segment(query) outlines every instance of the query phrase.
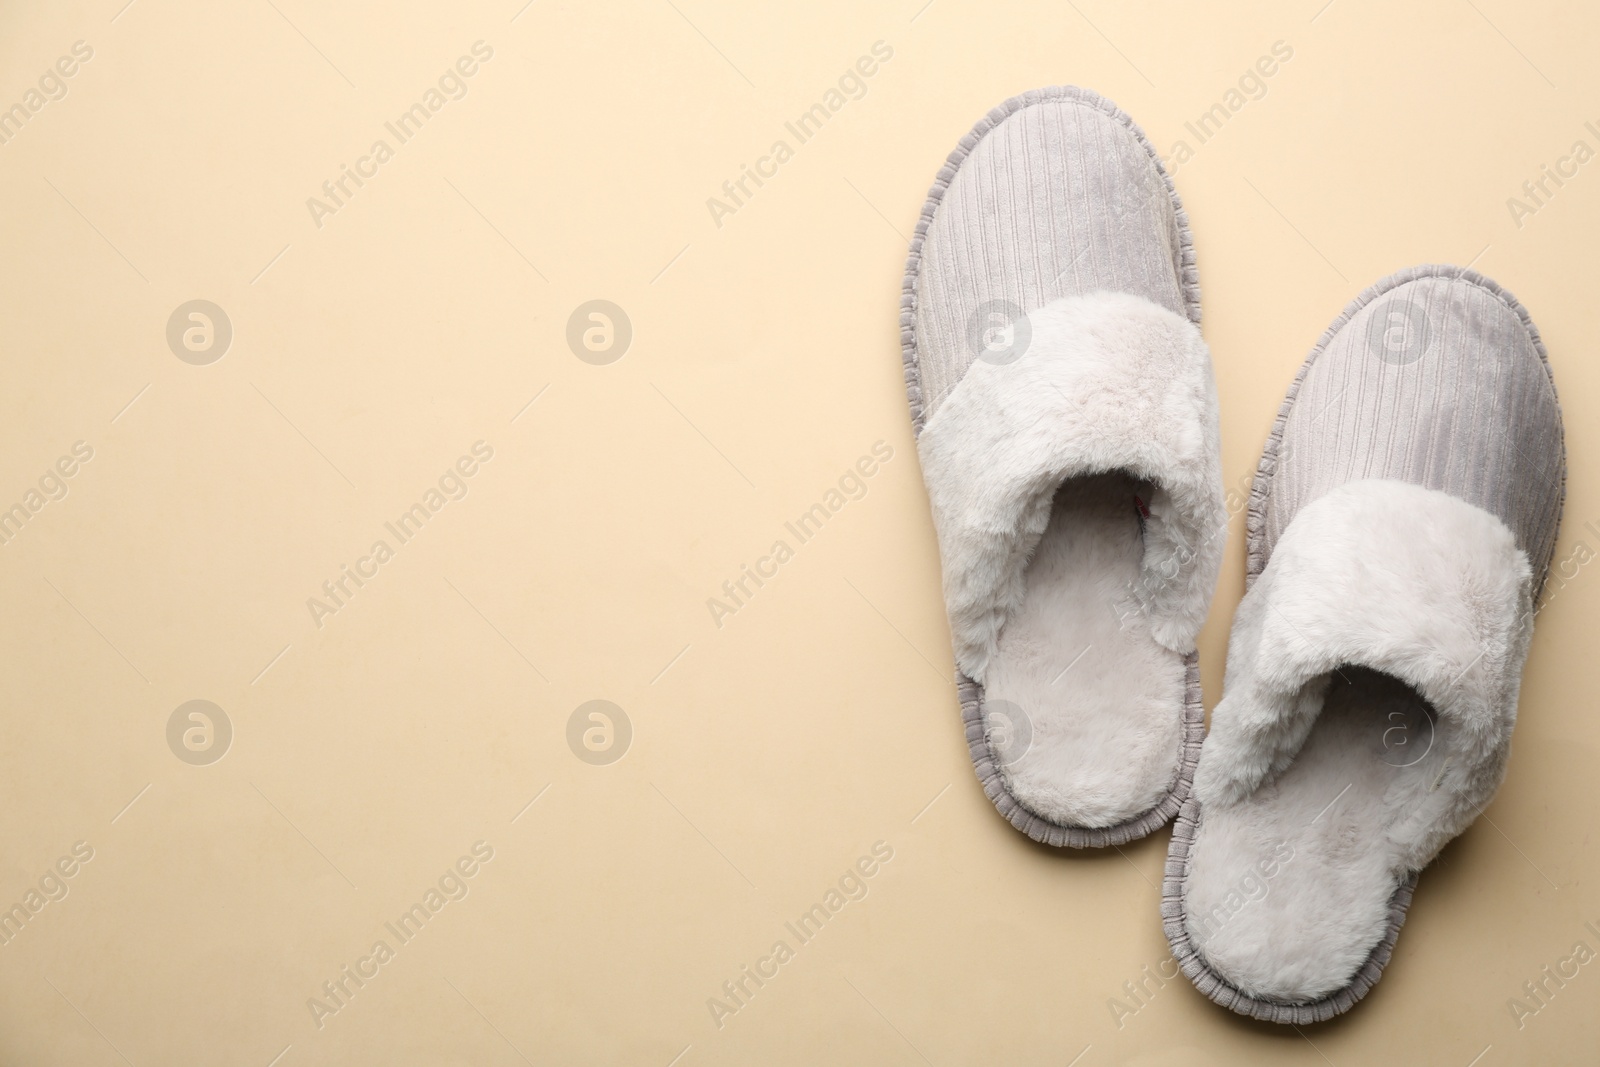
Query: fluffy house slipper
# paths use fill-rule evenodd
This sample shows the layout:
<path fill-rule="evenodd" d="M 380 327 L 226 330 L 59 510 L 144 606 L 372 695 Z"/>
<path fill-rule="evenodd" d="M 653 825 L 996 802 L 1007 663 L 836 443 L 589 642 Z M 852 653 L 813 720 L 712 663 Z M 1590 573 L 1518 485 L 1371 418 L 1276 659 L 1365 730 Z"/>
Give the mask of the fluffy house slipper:
<path fill-rule="evenodd" d="M 1163 896 L 1163 922 L 1177 962 L 1203 994 L 1241 1014 L 1289 1025 L 1321 1021 L 1347 1010 L 1373 986 L 1390 957 L 1420 871 L 1489 804 L 1504 775 L 1536 597 L 1552 556 L 1564 497 L 1565 463 L 1561 415 L 1544 348 L 1525 308 L 1491 281 L 1459 268 L 1421 267 L 1395 274 L 1362 293 L 1325 332 L 1287 393 L 1258 469 L 1248 510 L 1247 590 L 1233 623 L 1224 693 L 1213 713 L 1190 798 L 1174 826 Z"/>
<path fill-rule="evenodd" d="M 938 175 L 916 229 L 904 282 L 901 317 L 905 382 L 939 543 L 967 742 L 984 791 L 1013 825 L 1041 843 L 1078 847 L 1115 845 L 1141 837 L 1173 818 L 1187 794 L 1204 727 L 1195 646 L 1214 589 L 1225 532 L 1216 396 L 1208 352 L 1198 329 L 1199 299 L 1191 240 L 1182 206 L 1153 149 L 1129 117 L 1093 92 L 1069 87 L 1034 90 L 996 107 L 965 136 Z"/>

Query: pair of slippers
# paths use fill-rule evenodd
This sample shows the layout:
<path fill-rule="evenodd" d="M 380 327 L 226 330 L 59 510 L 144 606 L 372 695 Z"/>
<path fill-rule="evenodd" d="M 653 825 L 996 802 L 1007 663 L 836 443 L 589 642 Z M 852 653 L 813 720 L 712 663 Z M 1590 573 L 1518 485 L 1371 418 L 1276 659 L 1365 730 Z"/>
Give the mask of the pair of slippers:
<path fill-rule="evenodd" d="M 1320 1021 L 1347 1010 L 1373 986 L 1390 956 L 1420 871 L 1489 803 L 1504 776 L 1535 601 L 1552 556 L 1565 492 L 1562 416 L 1542 343 L 1524 307 L 1493 282 L 1467 269 L 1427 266 L 1401 271 L 1361 293 L 1327 329 L 1289 388 L 1261 458 L 1248 504 L 1247 592 L 1234 618 L 1223 695 L 1205 732 L 1196 644 L 1216 584 L 1229 516 L 1221 478 L 1218 407 L 1186 214 L 1154 150 L 1131 118 L 1096 93 L 1069 87 L 1032 91 L 996 107 L 960 143 L 937 176 L 915 233 L 900 308 L 905 383 L 938 538 L 966 738 L 983 790 L 1015 828 L 1051 846 L 1100 847 L 1136 840 L 1175 818 L 1161 910 L 1176 963 L 1205 995 L 1238 1013 L 1290 1025 Z"/>

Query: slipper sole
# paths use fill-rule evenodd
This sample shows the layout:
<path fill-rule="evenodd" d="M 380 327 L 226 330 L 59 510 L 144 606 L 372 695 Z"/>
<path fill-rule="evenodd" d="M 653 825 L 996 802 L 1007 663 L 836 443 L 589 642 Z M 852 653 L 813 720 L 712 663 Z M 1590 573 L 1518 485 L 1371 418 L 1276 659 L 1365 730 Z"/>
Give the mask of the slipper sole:
<path fill-rule="evenodd" d="M 1314 1001 L 1291 1003 L 1261 998 L 1241 991 L 1207 963 L 1190 940 L 1183 893 L 1191 852 L 1202 818 L 1200 801 L 1190 798 L 1175 821 L 1163 885 L 1161 915 L 1174 960 L 1197 989 L 1218 1005 L 1255 1019 L 1282 1024 L 1301 1025 L 1325 1021 L 1349 1010 L 1372 989 L 1389 963 L 1421 873 L 1415 870 L 1397 886 L 1389 902 L 1388 924 L 1381 938 L 1346 986 Z M 1479 286 L 1518 315 L 1553 385 L 1547 351 L 1529 313 L 1513 296 L 1491 280 L 1468 269 L 1426 264 L 1400 271 L 1375 283 L 1352 300 L 1321 336 L 1290 385 L 1258 463 L 1247 513 L 1247 589 L 1267 566 L 1264 513 L 1288 419 L 1309 370 L 1334 337 L 1364 307 L 1402 285 L 1424 277 L 1453 277 Z M 1565 456 L 1556 517 L 1558 524 L 1565 499 Z M 1541 573 L 1535 584 L 1536 593 L 1545 576 Z"/>
<path fill-rule="evenodd" d="M 989 744 L 983 710 L 983 687 L 958 670 L 955 675 L 972 766 L 988 798 L 1011 825 L 1035 841 L 1056 847 L 1093 848 L 1121 845 L 1142 838 L 1174 819 L 1188 798 L 1205 730 L 1197 651 L 1185 657 L 1184 702 L 1182 712 L 1182 750 L 1176 775 L 1165 796 L 1148 810 L 1112 827 L 1094 828 L 1059 824 L 1033 811 L 1009 789 Z M 1095 109 L 1123 124 L 1148 154 L 1168 193 L 1180 239 L 1174 264 L 1189 321 L 1199 325 L 1200 298 L 1192 237 L 1183 205 L 1154 148 L 1132 118 L 1098 93 L 1070 85 L 1034 89 L 1002 102 L 977 122 L 949 155 L 929 191 L 914 233 L 903 280 L 900 319 L 904 381 L 915 436 L 921 433 L 926 417 L 916 338 L 917 287 L 924 243 L 936 212 L 957 172 L 985 135 L 1019 110 L 1048 101 L 1068 100 Z"/>

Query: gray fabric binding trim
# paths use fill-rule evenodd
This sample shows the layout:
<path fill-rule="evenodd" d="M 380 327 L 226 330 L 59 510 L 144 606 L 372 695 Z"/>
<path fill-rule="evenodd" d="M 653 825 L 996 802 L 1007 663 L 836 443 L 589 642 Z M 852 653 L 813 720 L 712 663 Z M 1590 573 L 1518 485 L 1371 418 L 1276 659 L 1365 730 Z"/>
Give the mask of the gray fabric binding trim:
<path fill-rule="evenodd" d="M 1349 1010 L 1374 987 L 1390 959 L 1421 873 L 1415 870 L 1397 886 L 1389 905 L 1389 926 L 1347 986 L 1315 1001 L 1290 1003 L 1253 996 L 1238 989 L 1207 964 L 1189 938 L 1182 894 L 1192 848 L 1202 819 L 1200 801 L 1189 798 L 1175 821 L 1164 877 L 1161 910 L 1163 926 L 1176 962 L 1195 987 L 1217 1004 L 1258 1020 L 1298 1026 L 1325 1021 Z M 1514 310 L 1525 327 L 1555 389 L 1547 351 L 1527 310 L 1507 290 L 1471 269 L 1440 265 L 1420 265 L 1394 273 L 1362 291 L 1322 334 L 1290 386 L 1265 445 L 1252 486 L 1247 519 L 1247 591 L 1266 566 L 1263 515 L 1288 417 L 1309 369 L 1328 344 L 1362 307 L 1398 286 L 1423 277 L 1452 276 L 1484 288 Z M 1565 444 L 1562 436 L 1562 472 L 1557 521 L 1564 506 L 1566 486 Z M 1548 572 L 1548 566 L 1536 577 L 1535 600 Z"/>
<path fill-rule="evenodd" d="M 921 434 L 925 417 L 916 341 L 917 284 L 923 246 L 934 215 L 961 164 L 987 133 L 1017 111 L 1044 101 L 1066 99 L 1090 106 L 1121 122 L 1149 155 L 1170 196 L 1180 240 L 1173 264 L 1183 293 L 1188 319 L 1199 326 L 1201 314 L 1196 258 L 1187 216 L 1172 180 L 1139 125 L 1113 103 L 1093 91 L 1073 86 L 1055 86 L 1031 90 L 1002 102 L 978 121 L 951 152 L 931 187 L 912 239 L 903 282 L 900 310 L 903 374 L 915 437 Z M 1168 794 L 1149 811 L 1108 829 L 1063 826 L 1035 814 L 1010 792 L 993 759 L 984 727 L 982 687 L 957 670 L 956 679 L 970 758 L 985 793 L 1008 822 L 1037 842 L 1059 847 L 1085 848 L 1121 845 L 1146 836 L 1174 818 L 1188 798 L 1205 730 L 1197 652 L 1186 656 L 1182 748 L 1179 767 Z"/>

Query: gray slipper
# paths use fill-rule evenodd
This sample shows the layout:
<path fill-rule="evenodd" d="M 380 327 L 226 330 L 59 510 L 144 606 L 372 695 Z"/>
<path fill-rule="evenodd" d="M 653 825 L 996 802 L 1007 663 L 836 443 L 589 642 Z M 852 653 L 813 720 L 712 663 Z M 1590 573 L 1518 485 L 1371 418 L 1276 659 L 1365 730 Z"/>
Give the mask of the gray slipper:
<path fill-rule="evenodd" d="M 1535 601 L 1553 553 L 1564 498 L 1565 460 L 1560 409 L 1543 345 L 1525 309 L 1489 279 L 1460 268 L 1423 266 L 1395 274 L 1362 293 L 1325 332 L 1288 392 L 1258 469 L 1249 509 L 1248 590 L 1233 623 L 1225 687 L 1171 843 L 1161 912 L 1176 961 L 1203 994 L 1237 1012 L 1281 1024 L 1315 1023 L 1347 1010 L 1371 988 L 1387 964 L 1420 871 L 1489 804 L 1504 776 Z"/>
<path fill-rule="evenodd" d="M 1203 727 L 1195 641 L 1214 589 L 1225 532 L 1214 381 L 1202 338 L 1192 244 L 1180 202 L 1149 143 L 1127 115 L 1093 92 L 1070 87 L 1034 90 L 996 107 L 959 142 L 931 190 L 910 251 L 901 308 L 904 373 L 921 463 L 939 539 L 964 721 L 971 757 L 986 793 L 1013 825 L 1041 843 L 1078 847 L 1115 845 L 1143 836 L 1172 818 L 1187 795 Z"/>

